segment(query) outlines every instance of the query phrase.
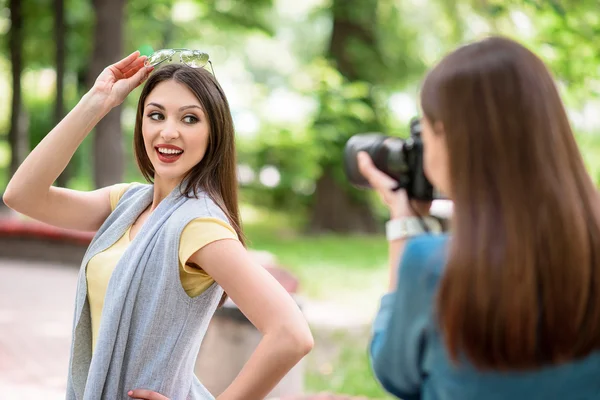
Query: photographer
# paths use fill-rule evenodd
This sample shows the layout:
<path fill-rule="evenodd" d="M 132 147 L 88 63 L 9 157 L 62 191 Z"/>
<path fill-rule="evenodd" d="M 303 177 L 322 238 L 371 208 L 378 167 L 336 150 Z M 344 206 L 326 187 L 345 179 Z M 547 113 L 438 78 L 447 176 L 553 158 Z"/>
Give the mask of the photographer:
<path fill-rule="evenodd" d="M 390 247 L 390 292 L 384 296 L 374 324 L 370 353 L 375 375 L 386 390 L 404 400 L 419 399 L 600 399 L 600 266 L 600 198 L 581 157 L 555 83 L 542 61 L 526 48 L 509 39 L 493 37 L 462 47 L 448 55 L 427 75 L 421 91 L 423 156 L 424 172 L 431 183 L 454 202 L 450 235 L 423 234 L 427 224 L 414 224 L 429 211 L 430 201 L 415 201 L 388 173 L 364 151 L 358 153 L 358 168 L 369 183 L 380 194 L 392 214 L 387 230 Z"/>

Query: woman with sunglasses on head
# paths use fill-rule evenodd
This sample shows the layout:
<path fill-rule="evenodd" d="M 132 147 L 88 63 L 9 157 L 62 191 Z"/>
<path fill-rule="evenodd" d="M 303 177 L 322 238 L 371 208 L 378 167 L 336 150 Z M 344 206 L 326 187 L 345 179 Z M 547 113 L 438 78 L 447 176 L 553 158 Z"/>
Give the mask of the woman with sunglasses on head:
<path fill-rule="evenodd" d="M 367 154 L 358 153 L 360 171 L 384 198 L 393 218 L 389 224 L 414 228 L 405 230 L 389 229 L 391 279 L 390 292 L 384 296 L 374 324 L 370 352 L 375 375 L 387 391 L 405 400 L 596 399 L 600 396 L 600 196 L 587 172 L 555 84 L 543 62 L 526 48 L 509 39 L 494 37 L 464 46 L 448 55 L 426 76 L 421 93 L 425 173 L 431 182 L 454 202 L 449 235 L 424 235 L 410 222 L 427 213 L 430 204 L 410 202 L 403 191 L 393 191 L 396 182 L 376 168 Z"/>
<path fill-rule="evenodd" d="M 3 198 L 8 206 L 33 218 L 59 227 L 97 232 L 83 260 L 78 284 L 67 392 L 67 399 L 210 399 L 214 398 L 194 375 L 195 361 L 210 319 L 227 294 L 263 335 L 263 339 L 237 377 L 217 399 L 262 399 L 312 347 L 313 339 L 306 321 L 292 298 L 264 268 L 253 261 L 245 249 L 238 206 L 233 122 L 226 97 L 213 75 L 193 62 L 193 53 L 181 64 L 167 65 L 150 74 L 155 67 L 136 52 L 102 71 L 91 89 L 65 118 L 35 148 L 12 177 Z M 134 136 L 134 151 L 139 168 L 149 184 L 120 184 L 86 192 L 52 186 L 88 133 L 114 107 L 122 103 L 128 94 L 146 80 L 138 105 Z"/>

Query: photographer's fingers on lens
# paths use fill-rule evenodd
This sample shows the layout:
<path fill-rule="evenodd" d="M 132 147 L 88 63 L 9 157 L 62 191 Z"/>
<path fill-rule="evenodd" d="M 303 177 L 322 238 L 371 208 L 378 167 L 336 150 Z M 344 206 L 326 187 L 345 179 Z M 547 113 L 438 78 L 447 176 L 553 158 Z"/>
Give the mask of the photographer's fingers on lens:
<path fill-rule="evenodd" d="M 369 155 L 365 152 L 358 152 L 358 162 L 359 170 L 368 181 L 371 186 L 377 191 L 380 197 L 389 209 L 392 218 L 397 218 L 412 215 L 411 209 L 409 205 L 409 200 L 406 191 L 402 189 L 396 190 L 398 182 L 377 168 L 374 164 Z"/>
<path fill-rule="evenodd" d="M 392 178 L 383 172 L 376 168 L 368 153 L 362 151 L 357 154 L 359 172 L 368 180 L 370 185 L 377 190 L 392 190 L 397 186 L 397 182 Z"/>

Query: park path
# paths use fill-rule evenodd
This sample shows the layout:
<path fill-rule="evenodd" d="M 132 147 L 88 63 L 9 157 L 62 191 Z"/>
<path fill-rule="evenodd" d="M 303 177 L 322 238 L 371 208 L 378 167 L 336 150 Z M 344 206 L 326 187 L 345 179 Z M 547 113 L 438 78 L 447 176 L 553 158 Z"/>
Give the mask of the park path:
<path fill-rule="evenodd" d="M 48 400 L 63 399 L 66 385 L 65 379 L 68 367 L 68 351 L 70 342 L 73 313 L 73 305 L 77 275 L 77 268 L 53 264 L 10 261 L 0 261 L 0 399 L 19 400 L 42 399 Z"/>
<path fill-rule="evenodd" d="M 73 313 L 73 308 L 78 269 L 72 266 L 47 263 L 34 263 L 0 259 L 0 400 L 53 400 L 64 399 Z M 303 310 L 313 328 L 337 329 L 368 324 L 370 317 L 369 312 L 357 313 L 355 309 L 345 309 L 333 303 L 319 303 L 305 299 L 300 299 Z"/>

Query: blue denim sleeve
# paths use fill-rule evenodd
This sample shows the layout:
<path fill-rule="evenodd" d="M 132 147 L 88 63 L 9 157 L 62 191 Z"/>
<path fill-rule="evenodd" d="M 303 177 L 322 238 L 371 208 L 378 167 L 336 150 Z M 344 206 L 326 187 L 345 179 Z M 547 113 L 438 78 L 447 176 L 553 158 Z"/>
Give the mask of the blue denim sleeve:
<path fill-rule="evenodd" d="M 431 277 L 438 277 L 431 269 L 439 267 L 432 256 L 439 240 L 427 238 L 410 240 L 406 245 L 399 269 L 398 285 L 395 291 L 383 296 L 378 313 L 373 324 L 373 331 L 370 347 L 370 359 L 374 374 L 386 391 L 405 400 L 420 399 L 421 388 L 423 376 L 422 366 L 423 354 L 426 347 L 426 334 L 431 325 L 433 286 Z"/>

